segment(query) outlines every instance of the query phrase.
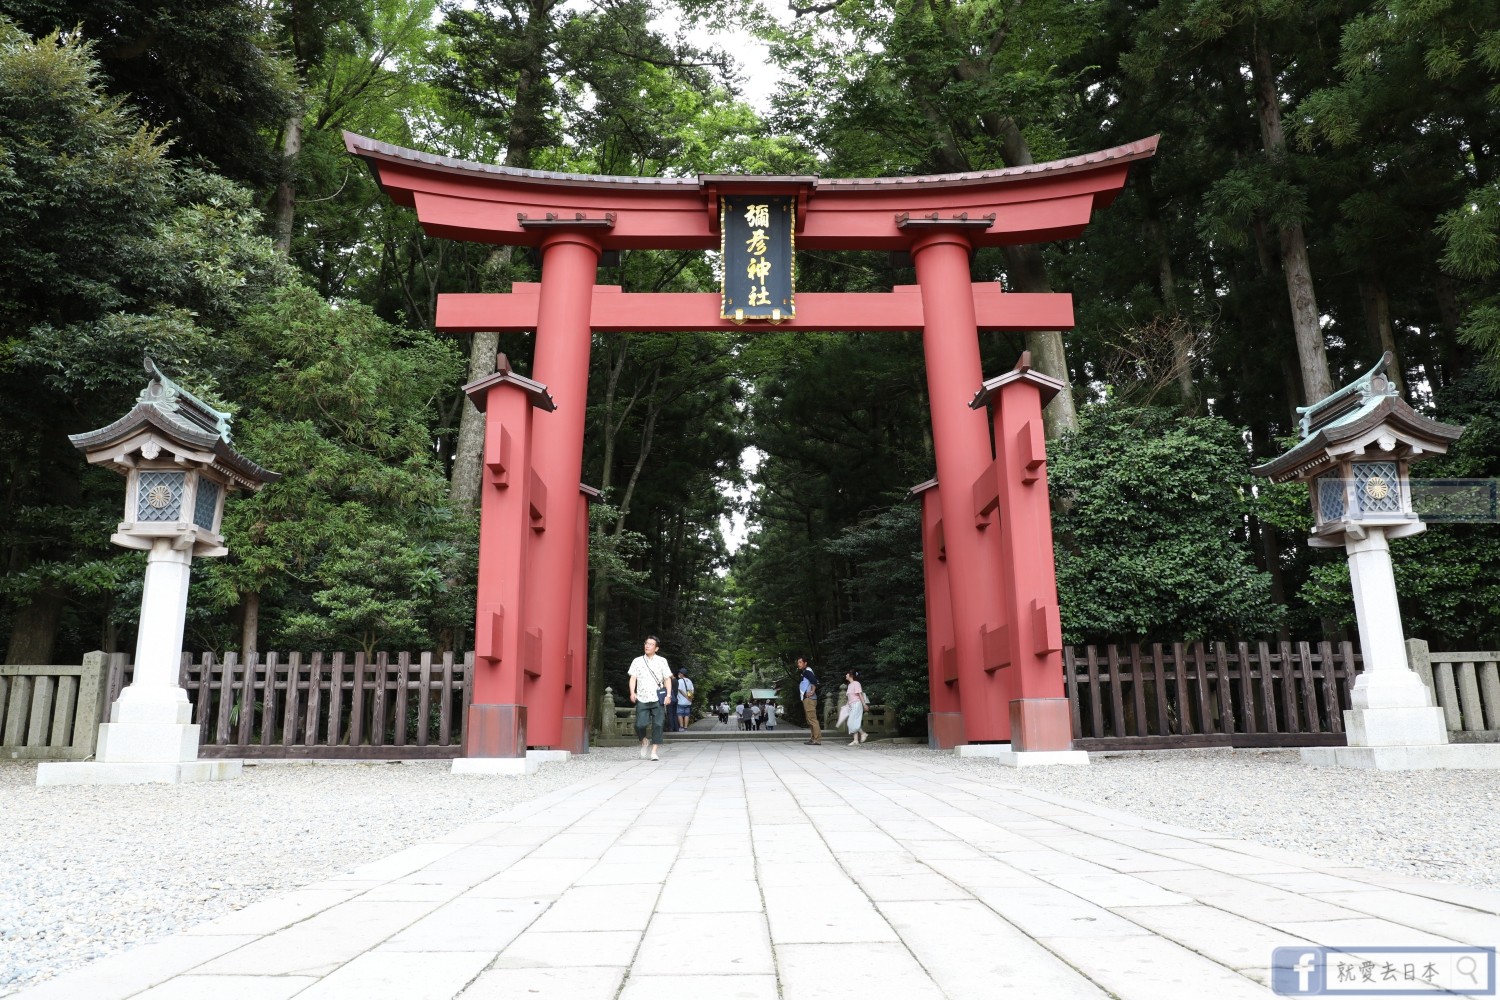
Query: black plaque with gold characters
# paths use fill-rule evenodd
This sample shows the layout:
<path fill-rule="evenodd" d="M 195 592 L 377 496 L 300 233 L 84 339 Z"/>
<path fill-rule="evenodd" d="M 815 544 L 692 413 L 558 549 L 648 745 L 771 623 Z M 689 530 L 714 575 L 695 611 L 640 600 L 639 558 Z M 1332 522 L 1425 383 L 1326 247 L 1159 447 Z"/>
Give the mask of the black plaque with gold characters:
<path fill-rule="evenodd" d="M 721 317 L 738 323 L 748 320 L 767 320 L 777 323 L 793 318 L 795 313 L 794 252 L 795 198 L 786 196 L 737 195 L 720 197 L 721 250 L 724 270 L 722 281 Z"/>

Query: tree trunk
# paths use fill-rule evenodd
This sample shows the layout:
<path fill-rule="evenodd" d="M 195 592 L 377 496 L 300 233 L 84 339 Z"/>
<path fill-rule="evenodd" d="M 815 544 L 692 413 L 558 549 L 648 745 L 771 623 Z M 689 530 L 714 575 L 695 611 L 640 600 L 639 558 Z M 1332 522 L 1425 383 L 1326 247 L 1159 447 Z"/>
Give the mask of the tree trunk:
<path fill-rule="evenodd" d="M 1055 439 L 1078 428 L 1078 418 L 1062 333 L 1056 330 L 1026 332 L 1026 349 L 1031 352 L 1035 370 L 1062 381 L 1064 387 L 1043 410 L 1046 438 Z M 1052 289 L 1040 249 L 1035 244 L 1002 248 L 1017 291 L 1032 293 L 1050 293 Z M 1001 137 L 1002 155 L 1009 167 L 1030 165 L 1033 161 L 1026 137 L 1011 118 L 986 123 L 987 129 Z"/>
<path fill-rule="evenodd" d="M 466 396 L 463 400 L 450 481 L 450 499 L 454 507 L 475 511 L 478 505 L 482 480 L 482 455 L 484 443 L 484 416 Z M 499 334 L 494 331 L 483 331 L 472 334 L 468 376 L 470 382 L 484 378 L 495 372 Z"/>
<path fill-rule="evenodd" d="M 1405 394 L 1402 359 L 1398 351 L 1390 318 L 1389 296 L 1384 284 L 1376 280 L 1363 280 L 1359 283 L 1367 327 L 1372 340 L 1383 353 L 1389 353 L 1393 359 L 1386 376 L 1399 394 Z"/>
<path fill-rule="evenodd" d="M 1310 405 L 1330 395 L 1333 389 L 1303 229 L 1299 221 L 1282 226 L 1279 231 L 1282 261 L 1298 352 L 1304 401 Z M 1265 150 L 1274 161 L 1283 159 L 1287 150 L 1270 53 L 1259 33 L 1253 44 L 1252 71 L 1256 97 L 1256 111 Z"/>
<path fill-rule="evenodd" d="M 51 664 L 60 615 L 64 601 L 63 591 L 53 587 L 46 587 L 36 593 L 30 602 L 19 607 L 14 618 L 5 660 L 7 664 L 45 665 Z"/>
<path fill-rule="evenodd" d="M 259 592 L 251 591 L 241 595 L 242 624 L 241 629 L 241 655 L 247 659 L 258 647 L 258 628 L 260 597 Z"/>
<path fill-rule="evenodd" d="M 591 733 L 601 732 L 603 723 L 601 702 L 604 686 L 603 639 L 607 627 L 610 590 L 609 581 L 597 581 L 592 588 L 590 622 L 593 639 L 588 651 L 586 679 L 587 702 L 586 717 L 586 730 Z M 616 698 L 620 700 L 622 692 L 616 692 Z"/>
<path fill-rule="evenodd" d="M 1053 439 L 1078 428 L 1078 419 L 1061 331 L 1027 331 L 1026 336 L 1026 349 L 1031 352 L 1035 370 L 1064 382 L 1064 387 L 1044 409 L 1043 414 L 1046 438 Z M 1035 245 L 1002 247 L 1016 292 L 1045 293 L 1052 290 L 1039 249 Z"/>
<path fill-rule="evenodd" d="M 1174 322 L 1171 328 L 1173 366 L 1184 412 L 1194 416 L 1200 412 L 1198 395 L 1193 369 L 1191 324 Z M 1156 215 L 1154 203 L 1148 201 L 1148 217 L 1147 228 L 1157 254 L 1159 284 L 1163 305 L 1169 317 L 1175 320 L 1180 317 L 1175 284 L 1175 276 L 1168 245 Z"/>
<path fill-rule="evenodd" d="M 302 143 L 302 117 L 300 108 L 287 120 L 283 145 L 280 182 L 277 187 L 273 203 L 275 245 L 283 254 L 290 255 L 296 198 L 295 176 Z"/>

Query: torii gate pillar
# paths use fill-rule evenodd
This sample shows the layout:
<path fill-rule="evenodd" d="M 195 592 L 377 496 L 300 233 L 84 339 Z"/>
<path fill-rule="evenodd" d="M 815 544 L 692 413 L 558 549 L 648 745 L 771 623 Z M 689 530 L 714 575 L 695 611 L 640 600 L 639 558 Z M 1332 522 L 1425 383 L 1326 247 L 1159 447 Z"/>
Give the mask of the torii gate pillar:
<path fill-rule="evenodd" d="M 454 773 L 531 773 L 539 763 L 527 755 L 529 712 L 538 678 L 542 673 L 528 629 L 528 566 L 532 553 L 531 537 L 542 515 L 546 492 L 534 470 L 534 411 L 553 411 L 554 402 L 543 385 L 512 372 L 504 355 L 498 356 L 497 373 L 463 387 L 486 419 L 481 492 L 481 520 L 473 692 L 464 730 L 464 757 L 454 760 Z"/>
<path fill-rule="evenodd" d="M 921 235 L 914 241 L 911 252 L 919 281 L 926 324 L 923 339 L 937 476 L 939 484 L 970 484 L 979 479 L 991 463 L 990 434 L 985 415 L 968 407 L 968 400 L 982 373 L 969 267 L 971 243 L 957 219 L 952 227 Z M 986 639 L 1003 625 L 992 618 L 1000 605 L 999 549 L 990 518 L 976 519 L 968 489 L 943 488 L 937 491 L 942 517 L 948 597 L 953 629 L 953 655 L 964 736 L 969 743 L 998 743 L 1009 739 L 1008 676 L 996 672 L 1001 663 L 986 654 Z"/>
<path fill-rule="evenodd" d="M 528 742 L 531 747 L 581 751 L 576 731 L 570 747 L 564 735 L 564 707 L 568 686 L 568 663 L 573 610 L 580 517 L 586 518 L 586 502 L 580 490 L 589 363 L 592 334 L 591 315 L 593 291 L 601 247 L 599 240 L 583 227 L 559 222 L 556 230 L 545 234 L 541 245 L 543 273 L 537 315 L 533 376 L 547 385 L 558 402 L 557 410 L 533 430 L 533 463 L 546 489 L 543 529 L 533 538 L 530 580 L 541 664 L 548 665 L 540 674 L 530 708 Z"/>
<path fill-rule="evenodd" d="M 1046 464 L 1046 448 L 1042 408 L 1065 386 L 1061 381 L 1031 370 L 1030 352 L 1024 352 L 1014 370 L 985 382 L 970 405 L 977 410 L 987 406 L 992 422 L 995 458 L 971 490 L 975 517 L 995 515 L 1001 559 L 1003 632 L 996 644 L 1011 682 L 1008 706 L 1010 747 L 962 747 L 959 754 L 997 756 L 1008 764 L 1088 764 L 1088 753 L 1072 749 L 1072 711 L 1064 687 L 1064 669 Z"/>

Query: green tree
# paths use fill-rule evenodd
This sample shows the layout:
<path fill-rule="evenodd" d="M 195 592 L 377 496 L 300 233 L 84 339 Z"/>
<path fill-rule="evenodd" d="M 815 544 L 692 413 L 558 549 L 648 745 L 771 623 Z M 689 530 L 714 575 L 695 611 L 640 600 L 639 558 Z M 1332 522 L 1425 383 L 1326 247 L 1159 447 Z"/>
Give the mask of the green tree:
<path fill-rule="evenodd" d="M 232 554 L 203 573 L 204 590 L 221 610 L 233 609 L 247 593 L 267 598 L 268 632 L 273 641 L 325 644 L 352 642 L 362 647 L 438 639 L 472 615 L 472 591 L 452 582 L 472 578 L 473 551 L 462 546 L 446 500 L 446 487 L 430 433 L 435 410 L 460 371 L 453 347 L 429 334 L 392 327 L 358 304 L 329 305 L 308 287 L 290 286 L 277 291 L 244 317 L 236 332 L 233 361 L 237 393 L 246 401 L 239 419 L 239 447 L 284 478 L 226 509 L 225 535 Z"/>
<path fill-rule="evenodd" d="M 1049 478 L 1052 495 L 1059 596 L 1066 642 L 1133 641 L 1150 636 L 1165 639 L 1214 639 L 1259 635 L 1276 629 L 1282 611 L 1270 601 L 1270 577 L 1256 570 L 1243 539 L 1244 518 L 1251 508 L 1248 454 L 1237 430 L 1218 418 L 1181 418 L 1166 410 L 1106 404 L 1086 407 L 1079 431 L 1049 449 Z"/>
<path fill-rule="evenodd" d="M 272 50 L 267 15 L 274 5 L 244 3 L 239 0 L 8 0 L 2 12 L 33 37 L 76 32 L 96 46 L 101 85 L 112 95 L 130 102 L 148 120 L 162 125 L 176 158 L 202 157 L 230 178 L 255 185 L 273 178 L 276 158 L 270 140 L 293 106 L 293 83 L 289 66 Z"/>
<path fill-rule="evenodd" d="M 0 584 L 0 625 L 9 625 L 9 662 L 51 662 L 59 628 L 91 647 L 103 631 L 117 558 L 105 541 L 120 509 L 120 482 L 114 475 L 88 468 L 66 440 L 66 433 L 92 430 L 120 417 L 142 385 L 141 355 L 148 352 L 170 370 L 195 373 L 191 388 L 212 396 L 215 331 L 288 272 L 258 232 L 260 221 L 248 192 L 211 173 L 179 167 L 168 158 L 164 139 L 120 100 L 106 95 L 91 47 L 75 35 L 34 39 L 0 20 L 0 462 L 5 470 L 0 512 L 4 521 L 5 575 Z"/>

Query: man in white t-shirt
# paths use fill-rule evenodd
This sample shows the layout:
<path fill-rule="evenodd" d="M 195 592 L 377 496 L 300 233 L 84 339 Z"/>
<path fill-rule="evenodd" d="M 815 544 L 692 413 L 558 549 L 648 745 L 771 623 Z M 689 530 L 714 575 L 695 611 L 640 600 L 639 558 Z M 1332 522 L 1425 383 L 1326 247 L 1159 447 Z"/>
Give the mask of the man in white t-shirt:
<path fill-rule="evenodd" d="M 676 709 L 680 729 L 687 729 L 691 722 L 691 711 L 694 695 L 694 685 L 685 673 L 685 667 L 679 666 L 676 671 Z"/>
<path fill-rule="evenodd" d="M 656 761 L 663 741 L 662 733 L 665 720 L 665 701 L 670 688 L 671 670 L 667 660 L 656 654 L 660 644 L 655 636 L 647 636 L 643 645 L 643 655 L 635 658 L 629 669 L 629 692 L 632 703 L 636 706 L 635 731 L 641 742 L 640 757 L 646 758 L 649 744 L 650 760 Z"/>

